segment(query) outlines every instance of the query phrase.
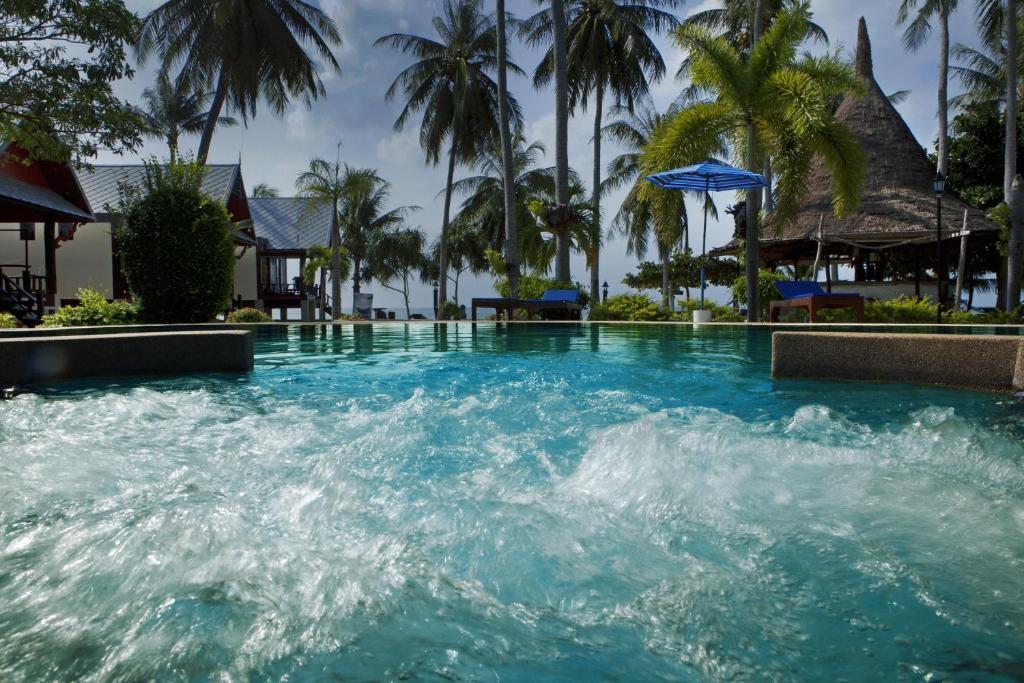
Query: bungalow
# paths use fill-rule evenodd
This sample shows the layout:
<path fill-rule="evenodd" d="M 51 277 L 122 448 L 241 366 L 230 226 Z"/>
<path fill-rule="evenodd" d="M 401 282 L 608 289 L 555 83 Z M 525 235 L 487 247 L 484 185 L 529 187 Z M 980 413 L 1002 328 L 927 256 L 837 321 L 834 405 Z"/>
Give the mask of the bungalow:
<path fill-rule="evenodd" d="M 16 150 L 5 149 L 0 154 L 0 268 L 5 289 L 13 283 L 30 292 L 38 291 L 43 284 L 43 305 L 50 309 L 77 303 L 77 290 L 88 287 L 101 292 L 111 299 L 122 299 L 128 296 L 115 238 L 111 229 L 119 217 L 114 213 L 121 185 L 141 184 L 146 171 L 142 165 L 98 165 L 75 174 L 68 166 L 51 162 L 25 162 Z M 258 306 L 257 242 L 239 165 L 209 165 L 202 190 L 210 196 L 224 201 L 237 227 L 234 301 L 239 305 Z M 35 225 L 43 222 L 42 238 L 38 239 Z M 10 304 L 0 300 L 0 308 L 14 308 Z"/>
<path fill-rule="evenodd" d="M 302 197 L 283 197 L 279 198 L 250 198 L 249 203 L 259 245 L 258 291 L 263 307 L 269 312 L 277 309 L 281 320 L 287 320 L 289 309 L 301 309 L 304 301 L 316 299 L 330 307 L 326 292 L 321 292 L 317 286 L 307 287 L 298 276 L 289 278 L 289 272 L 301 273 L 305 265 L 308 251 L 312 247 L 329 245 L 331 241 L 331 209 L 329 205 Z"/>

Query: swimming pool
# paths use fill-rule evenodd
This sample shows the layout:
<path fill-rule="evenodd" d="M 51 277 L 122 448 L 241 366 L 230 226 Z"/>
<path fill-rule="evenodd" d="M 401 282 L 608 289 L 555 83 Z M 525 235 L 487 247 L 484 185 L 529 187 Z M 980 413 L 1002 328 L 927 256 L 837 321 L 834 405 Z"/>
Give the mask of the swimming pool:
<path fill-rule="evenodd" d="M 1016 398 L 919 387 L 769 380 L 770 333 L 763 329 L 660 326 L 492 325 L 289 327 L 259 333 L 256 371 L 249 376 L 57 386 L 0 403 L 0 681 L 273 680 L 596 680 L 1014 680 L 1024 677 L 1024 421 Z"/>

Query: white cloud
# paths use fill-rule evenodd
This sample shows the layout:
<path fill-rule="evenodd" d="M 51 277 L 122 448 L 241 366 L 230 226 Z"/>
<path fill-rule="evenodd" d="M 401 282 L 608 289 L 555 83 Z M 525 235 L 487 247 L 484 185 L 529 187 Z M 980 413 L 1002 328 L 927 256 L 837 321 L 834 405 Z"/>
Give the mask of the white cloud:
<path fill-rule="evenodd" d="M 418 131 L 414 128 L 409 128 L 380 140 L 376 146 L 376 158 L 383 162 L 405 164 L 422 159 L 423 154 L 419 142 Z"/>
<path fill-rule="evenodd" d="M 290 141 L 299 142 L 317 141 L 322 143 L 337 139 L 339 133 L 329 118 L 319 117 L 314 116 L 312 112 L 303 106 L 299 105 L 291 108 L 284 117 L 285 123 L 285 138 Z"/>

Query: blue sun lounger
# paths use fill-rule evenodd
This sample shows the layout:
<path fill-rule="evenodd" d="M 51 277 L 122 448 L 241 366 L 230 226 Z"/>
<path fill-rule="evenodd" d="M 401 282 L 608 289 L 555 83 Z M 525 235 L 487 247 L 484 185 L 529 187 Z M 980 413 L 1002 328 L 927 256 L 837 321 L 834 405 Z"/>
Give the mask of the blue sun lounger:
<path fill-rule="evenodd" d="M 807 310 L 811 324 L 817 321 L 817 312 L 824 309 L 853 308 L 857 316 L 857 321 L 864 323 L 864 299 L 861 295 L 854 293 L 829 293 L 823 290 L 817 282 L 807 281 L 777 281 L 774 286 L 785 299 L 780 301 L 771 301 L 770 306 L 770 322 L 779 322 L 779 315 L 782 310 L 797 308 Z"/>
<path fill-rule="evenodd" d="M 540 299 L 527 299 L 522 302 L 522 307 L 529 312 L 565 312 L 564 320 L 580 320 L 582 308 L 579 302 L 580 298 L 580 290 L 572 289 L 566 290 L 546 290 Z"/>

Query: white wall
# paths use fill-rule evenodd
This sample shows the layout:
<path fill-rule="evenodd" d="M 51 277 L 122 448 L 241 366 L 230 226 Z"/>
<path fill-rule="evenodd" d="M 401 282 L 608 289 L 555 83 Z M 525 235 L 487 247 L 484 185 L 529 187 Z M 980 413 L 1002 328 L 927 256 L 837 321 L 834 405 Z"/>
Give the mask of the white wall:
<path fill-rule="evenodd" d="M 234 293 L 233 298 L 240 296 L 244 301 L 256 301 L 258 297 L 258 260 L 256 247 L 247 248 L 242 258 L 235 261 Z M 240 248 L 236 246 L 236 255 Z"/>

